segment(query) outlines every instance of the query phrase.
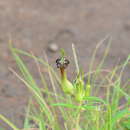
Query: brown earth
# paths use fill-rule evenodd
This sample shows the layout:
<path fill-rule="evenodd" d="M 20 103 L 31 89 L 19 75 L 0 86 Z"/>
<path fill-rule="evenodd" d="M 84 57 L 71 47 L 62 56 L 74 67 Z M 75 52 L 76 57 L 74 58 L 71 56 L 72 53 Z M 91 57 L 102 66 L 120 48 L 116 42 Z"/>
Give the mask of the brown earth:
<path fill-rule="evenodd" d="M 11 38 L 15 46 L 21 49 L 31 51 L 37 56 L 44 57 L 43 52 L 46 52 L 49 58 L 50 63 L 55 64 L 55 60 L 59 54 L 58 51 L 54 53 L 47 49 L 50 43 L 56 43 L 61 49 L 61 47 L 65 49 L 68 55 L 68 57 L 72 57 L 71 44 L 75 43 L 78 53 L 82 67 L 87 71 L 88 65 L 91 59 L 91 56 L 96 45 L 103 38 L 108 35 L 112 36 L 112 43 L 109 55 L 105 63 L 107 66 L 111 67 L 116 64 L 123 62 L 130 53 L 130 1 L 128 0 L 66 0 L 0 0 L 0 114 L 3 114 L 16 124 L 18 127 L 22 128 L 23 118 L 24 109 L 27 103 L 28 96 L 28 92 L 23 84 L 9 71 L 8 67 L 12 67 L 17 71 L 15 63 L 9 51 L 8 46 L 8 40 Z M 96 58 L 95 64 L 100 62 L 99 61 L 103 52 L 107 45 L 108 39 L 102 46 L 97 55 Z M 32 61 L 26 60 L 28 64 L 33 71 L 32 72 L 35 76 L 38 81 L 39 79 L 36 73 L 38 71 L 33 68 Z M 0 126 L 7 130 L 11 130 L 1 121 Z M 125 71 L 126 77 L 130 77 L 130 70 L 129 68 Z M 72 69 L 73 63 L 72 61 L 71 67 Z M 73 73 L 74 70 L 70 71 Z"/>

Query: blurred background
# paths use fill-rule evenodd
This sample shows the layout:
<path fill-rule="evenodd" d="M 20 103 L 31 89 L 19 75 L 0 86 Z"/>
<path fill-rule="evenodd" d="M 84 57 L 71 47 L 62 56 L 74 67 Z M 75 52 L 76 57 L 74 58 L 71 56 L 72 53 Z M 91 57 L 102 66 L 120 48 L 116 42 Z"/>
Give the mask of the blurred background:
<path fill-rule="evenodd" d="M 14 123 L 18 126 L 22 128 L 22 124 L 24 119 L 24 109 L 28 102 L 29 93 L 24 85 L 10 72 L 8 68 L 10 67 L 18 71 L 18 70 L 9 50 L 8 43 L 9 39 L 11 38 L 15 47 L 29 52 L 33 52 L 36 56 L 43 57 L 45 52 L 48 55 L 49 63 L 55 67 L 55 61 L 59 54 L 59 49 L 64 48 L 69 58 L 71 63 L 69 69 L 70 69 L 69 73 L 70 77 L 74 72 L 74 66 L 71 47 L 73 42 L 75 44 L 80 64 L 85 71 L 87 72 L 91 57 L 96 46 L 98 42 L 105 38 L 108 34 L 111 38 L 112 36 L 112 41 L 109 54 L 105 62 L 106 67 L 110 68 L 124 61 L 130 53 L 130 1 L 128 0 L 64 0 L 0 0 L 0 113 L 4 115 L 10 119 Z M 108 38 L 101 47 L 96 56 L 95 65 L 99 63 L 104 53 L 103 53 L 108 44 L 109 38 Z M 31 60 L 25 58 L 25 62 L 32 68 L 32 73 L 34 74 L 37 81 L 39 80 L 37 70 L 33 65 Z M 125 70 L 125 78 L 130 77 L 130 70 L 129 68 Z M 1 120 L 0 127 L 4 127 L 8 130 L 9 129 Z"/>

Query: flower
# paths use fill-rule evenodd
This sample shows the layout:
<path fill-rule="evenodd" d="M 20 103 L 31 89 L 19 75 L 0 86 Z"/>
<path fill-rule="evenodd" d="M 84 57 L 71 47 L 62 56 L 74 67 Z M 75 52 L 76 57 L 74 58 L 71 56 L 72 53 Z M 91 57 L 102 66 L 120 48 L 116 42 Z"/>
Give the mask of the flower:
<path fill-rule="evenodd" d="M 67 75 L 65 69 L 67 68 L 69 63 L 70 63 L 68 59 L 66 59 L 63 55 L 62 57 L 57 59 L 56 62 L 57 68 L 59 68 L 61 73 L 61 85 L 62 89 L 64 92 L 65 93 L 72 95 L 74 94 L 74 88 L 71 82 L 67 79 Z"/>

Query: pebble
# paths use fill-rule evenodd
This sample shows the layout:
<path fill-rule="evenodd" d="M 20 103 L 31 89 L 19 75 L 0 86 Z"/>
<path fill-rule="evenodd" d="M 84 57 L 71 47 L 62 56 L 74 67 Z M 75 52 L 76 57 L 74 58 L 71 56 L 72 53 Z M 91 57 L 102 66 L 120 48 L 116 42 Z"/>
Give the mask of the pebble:
<path fill-rule="evenodd" d="M 51 43 L 48 45 L 48 49 L 49 51 L 54 53 L 58 51 L 59 48 L 57 44 L 55 43 Z"/>

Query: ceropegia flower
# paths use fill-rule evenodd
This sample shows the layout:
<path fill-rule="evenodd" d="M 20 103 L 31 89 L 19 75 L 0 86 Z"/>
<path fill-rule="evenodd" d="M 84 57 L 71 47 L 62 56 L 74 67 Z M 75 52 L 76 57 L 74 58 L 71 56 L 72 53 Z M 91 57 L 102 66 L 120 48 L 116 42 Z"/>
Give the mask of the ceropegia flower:
<path fill-rule="evenodd" d="M 61 52 L 61 57 L 56 60 L 57 68 L 61 69 L 60 70 L 61 76 L 61 84 L 62 90 L 66 93 L 73 95 L 74 93 L 74 88 L 71 82 L 68 80 L 66 72 L 66 69 L 69 63 L 70 63 L 69 60 L 64 57 L 65 54 L 63 49 Z"/>

